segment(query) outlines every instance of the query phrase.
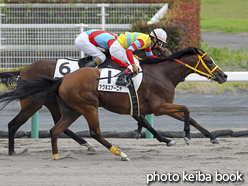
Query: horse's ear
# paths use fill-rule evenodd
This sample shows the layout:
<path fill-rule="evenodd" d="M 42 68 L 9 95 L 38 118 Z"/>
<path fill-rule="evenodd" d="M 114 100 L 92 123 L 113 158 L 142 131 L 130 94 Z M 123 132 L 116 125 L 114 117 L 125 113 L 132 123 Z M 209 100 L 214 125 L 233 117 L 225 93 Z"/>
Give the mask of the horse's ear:
<path fill-rule="evenodd" d="M 198 48 L 195 48 L 196 52 L 197 53 L 201 55 L 203 55 L 205 52 L 202 50 Z"/>
<path fill-rule="evenodd" d="M 188 46 L 185 50 L 189 51 L 188 52 L 188 53 L 195 54 L 200 54 L 197 48 L 196 47 Z"/>

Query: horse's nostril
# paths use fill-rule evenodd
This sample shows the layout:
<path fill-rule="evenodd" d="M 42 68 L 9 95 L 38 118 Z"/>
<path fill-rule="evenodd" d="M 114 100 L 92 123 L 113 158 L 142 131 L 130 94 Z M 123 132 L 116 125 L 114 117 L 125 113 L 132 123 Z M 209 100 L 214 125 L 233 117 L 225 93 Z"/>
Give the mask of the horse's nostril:
<path fill-rule="evenodd" d="M 226 79 L 229 77 L 225 74 L 223 77 Z"/>

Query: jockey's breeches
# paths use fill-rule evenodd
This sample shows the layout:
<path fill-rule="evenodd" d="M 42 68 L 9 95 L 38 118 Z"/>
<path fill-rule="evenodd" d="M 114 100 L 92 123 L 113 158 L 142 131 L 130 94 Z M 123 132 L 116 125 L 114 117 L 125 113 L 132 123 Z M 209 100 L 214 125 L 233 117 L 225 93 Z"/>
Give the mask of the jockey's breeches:
<path fill-rule="evenodd" d="M 106 59 L 106 57 L 104 53 L 97 47 L 90 42 L 89 39 L 88 35 L 85 33 L 80 34 L 75 40 L 75 43 L 76 47 L 85 53 L 93 57 L 94 58 L 100 58 L 102 61 L 103 63 Z"/>
<path fill-rule="evenodd" d="M 124 49 L 121 45 L 117 39 L 111 46 L 109 50 L 110 54 L 111 55 L 113 60 L 118 64 L 121 66 L 125 66 L 118 63 L 120 63 L 120 61 L 121 61 L 129 65 L 131 65 L 131 64 L 128 59 L 127 57 L 126 50 L 127 49 Z M 139 62 L 134 56 L 134 61 L 137 66 L 140 67 Z M 116 57 L 116 61 L 115 59 Z"/>

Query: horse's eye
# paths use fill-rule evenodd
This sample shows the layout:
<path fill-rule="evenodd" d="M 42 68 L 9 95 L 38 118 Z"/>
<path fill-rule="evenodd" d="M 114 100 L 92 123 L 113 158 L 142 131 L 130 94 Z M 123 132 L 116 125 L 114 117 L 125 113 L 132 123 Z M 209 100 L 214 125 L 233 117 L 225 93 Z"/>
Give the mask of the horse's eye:
<path fill-rule="evenodd" d="M 208 63 L 211 64 L 214 62 L 211 60 L 209 60 Z"/>

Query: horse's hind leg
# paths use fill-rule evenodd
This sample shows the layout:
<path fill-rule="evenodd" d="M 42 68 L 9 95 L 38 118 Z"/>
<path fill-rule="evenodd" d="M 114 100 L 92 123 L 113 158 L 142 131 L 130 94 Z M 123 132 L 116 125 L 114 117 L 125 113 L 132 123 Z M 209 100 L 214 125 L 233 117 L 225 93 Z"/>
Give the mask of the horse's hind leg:
<path fill-rule="evenodd" d="M 190 116 L 189 120 L 190 118 L 190 125 L 194 126 L 197 129 L 206 137 L 210 138 L 211 143 L 215 144 L 219 144 L 219 143 L 215 136 L 211 134 L 208 130 L 204 128 L 200 125 L 192 118 Z M 181 121 L 184 121 L 184 114 L 182 113 L 172 113 L 174 114 L 170 114 L 170 116 Z"/>
<path fill-rule="evenodd" d="M 125 153 L 121 152 L 121 151 L 111 144 L 103 137 L 99 126 L 99 122 L 98 113 L 97 109 L 93 108 L 92 109 L 88 109 L 92 112 L 87 112 L 83 114 L 88 123 L 90 129 L 90 133 L 93 138 L 103 145 L 108 149 L 114 154 L 118 156 L 121 156 L 121 160 L 126 161 L 130 160 Z"/>
<path fill-rule="evenodd" d="M 8 125 L 8 129 L 9 145 L 9 155 L 11 155 L 15 154 L 14 147 L 14 137 L 16 132 L 27 120 L 41 108 L 41 105 L 39 104 L 33 104 L 32 102 L 32 106 L 28 106 L 29 102 L 27 101 L 22 101 L 22 107 L 20 112 L 15 117 L 15 118 L 10 121 Z"/>
<path fill-rule="evenodd" d="M 157 140 L 161 142 L 164 142 L 168 145 L 166 146 L 171 146 L 175 145 L 175 142 L 164 137 L 155 130 L 146 119 L 144 116 L 136 116 L 132 117 L 137 121 L 138 121 L 138 125 L 141 125 L 152 133 Z"/>
<path fill-rule="evenodd" d="M 50 130 L 51 140 L 53 156 L 54 159 L 59 159 L 58 153 L 57 140 L 60 135 L 77 119 L 80 115 L 80 114 L 71 109 L 71 111 L 67 112 L 63 112 L 62 116 L 58 123 Z"/>
<path fill-rule="evenodd" d="M 53 120 L 55 124 L 58 122 L 61 117 L 61 113 L 59 108 L 59 104 L 57 100 L 58 99 L 53 99 L 55 100 L 50 100 L 44 104 L 49 110 L 52 115 Z M 95 147 L 90 143 L 85 140 L 70 130 L 68 129 L 66 129 L 63 133 L 67 135 L 68 136 L 73 139 L 82 146 L 86 146 L 89 151 L 96 151 Z"/>

